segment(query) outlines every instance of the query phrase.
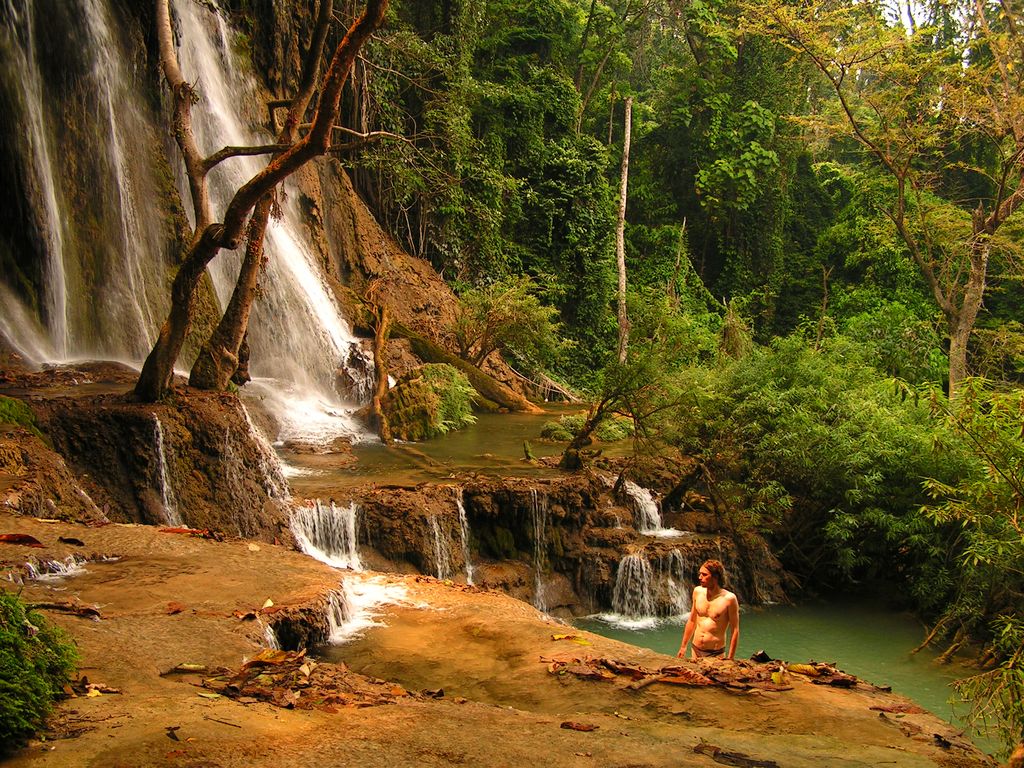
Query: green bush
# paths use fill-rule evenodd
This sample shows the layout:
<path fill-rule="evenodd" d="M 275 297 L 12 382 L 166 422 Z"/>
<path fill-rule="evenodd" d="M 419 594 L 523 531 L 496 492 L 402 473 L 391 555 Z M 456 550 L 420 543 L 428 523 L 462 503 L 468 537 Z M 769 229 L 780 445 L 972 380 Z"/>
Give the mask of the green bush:
<path fill-rule="evenodd" d="M 17 747 L 42 727 L 51 710 L 53 701 L 58 697 L 73 672 L 77 654 L 76 648 L 63 632 L 51 624 L 40 614 L 28 610 L 18 595 L 0 590 L 0 751 Z"/>
<path fill-rule="evenodd" d="M 541 429 L 541 437 L 553 441 L 562 441 L 566 442 L 572 439 L 573 435 L 559 420 L 552 422 L 546 422 Z"/>
<path fill-rule="evenodd" d="M 595 435 L 597 439 L 603 442 L 613 442 L 625 439 L 629 437 L 633 434 L 633 427 L 632 422 L 627 419 L 621 418 L 608 418 L 601 421 L 595 431 Z"/>
<path fill-rule="evenodd" d="M 393 435 L 398 439 L 413 441 L 425 440 L 474 423 L 476 419 L 472 412 L 472 403 L 477 394 L 464 374 L 448 364 L 428 364 L 414 370 L 402 377 L 393 389 L 389 391 L 383 403 L 384 411 Z"/>

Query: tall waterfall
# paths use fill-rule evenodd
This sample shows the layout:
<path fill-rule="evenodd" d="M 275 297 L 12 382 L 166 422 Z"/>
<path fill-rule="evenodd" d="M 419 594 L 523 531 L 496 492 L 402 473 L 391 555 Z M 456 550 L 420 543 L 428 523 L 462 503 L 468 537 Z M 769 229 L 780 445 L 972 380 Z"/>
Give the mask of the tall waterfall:
<path fill-rule="evenodd" d="M 151 73 L 130 57 L 122 9 L 115 13 L 113 0 L 0 0 L 0 129 L 9 138 L 0 149 L 0 203 L 15 223 L 0 234 L 0 331 L 26 357 L 37 364 L 83 358 L 115 359 L 138 365 L 148 353 L 168 309 L 171 264 L 179 255 L 166 252 L 172 239 L 166 184 L 154 170 L 153 149 L 171 145 L 168 117 L 154 118 L 140 96 L 152 89 Z M 341 313 L 305 231 L 297 190 L 287 186 L 278 194 L 282 217 L 269 225 L 266 240 L 268 262 L 249 328 L 251 390 L 275 416 L 280 438 L 326 443 L 340 436 L 357 440 L 369 437 L 351 415 L 369 390 L 365 373 L 373 369 Z M 236 58 L 234 34 L 213 1 L 172 0 L 182 69 L 200 97 L 192 112 L 200 149 L 209 154 L 227 145 L 269 144 L 273 137 L 252 125 L 266 118 L 254 79 Z M 265 157 L 237 157 L 221 163 L 209 176 L 214 217 L 221 217 L 234 191 L 268 161 Z M 222 252 L 211 264 L 210 272 L 221 306 L 227 303 L 239 268 L 241 253 Z M 339 369 L 350 370 L 353 395 L 346 401 L 336 387 Z M 172 149 L 173 166 L 180 166 L 176 149 Z M 181 195 L 191 215 L 189 196 Z"/>
<path fill-rule="evenodd" d="M 0 119 L 6 140 L 0 162 L 5 178 L 1 204 L 12 217 L 22 217 L 2 236 L 17 266 L 0 277 L 6 288 L 0 308 L 0 326 L 17 349 L 36 362 L 91 356 L 138 362 L 147 353 L 167 305 L 165 227 L 161 220 L 158 188 L 143 148 L 159 143 L 141 105 L 142 86 L 129 68 L 115 18 L 105 0 L 2 0 L 0 7 Z M 17 289 L 37 268 L 39 272 L 38 312 Z M 34 319 L 28 326 L 18 322 L 19 315 Z"/>
<path fill-rule="evenodd" d="M 327 441 L 339 436 L 357 437 L 363 434 L 350 415 L 359 403 L 342 403 L 335 388 L 338 369 L 361 351 L 327 284 L 303 230 L 298 191 L 287 186 L 278 196 L 284 216 L 268 225 L 265 247 L 268 259 L 250 326 L 251 372 L 257 387 L 281 420 L 280 437 L 320 438 Z M 200 146 L 206 154 L 226 145 L 241 146 L 273 143 L 273 136 L 243 123 L 239 117 L 240 102 L 257 102 L 254 81 L 234 57 L 232 34 L 219 13 L 191 0 L 174 0 L 175 14 L 181 25 L 179 56 L 185 77 L 198 85 L 201 101 L 193 111 L 193 126 Z M 237 157 L 220 164 L 210 175 L 211 199 L 215 212 L 223 212 L 235 191 L 266 164 L 266 157 Z M 212 263 L 210 271 L 222 306 L 230 299 L 243 253 L 223 253 Z"/>

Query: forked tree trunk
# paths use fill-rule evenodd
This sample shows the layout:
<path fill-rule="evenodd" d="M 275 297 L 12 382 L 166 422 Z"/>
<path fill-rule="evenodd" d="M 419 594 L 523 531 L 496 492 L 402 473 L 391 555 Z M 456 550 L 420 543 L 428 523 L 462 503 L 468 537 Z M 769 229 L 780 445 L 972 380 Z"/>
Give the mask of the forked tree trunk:
<path fill-rule="evenodd" d="M 223 247 L 232 250 L 239 246 L 249 213 L 258 202 L 273 191 L 276 186 L 312 159 L 324 154 L 330 148 L 333 129 L 338 116 L 341 93 L 359 50 L 383 20 L 389 0 L 368 0 L 364 12 L 352 25 L 335 50 L 328 66 L 311 128 L 305 136 L 273 157 L 269 164 L 236 192 L 225 213 L 223 224 L 209 224 L 197 235 L 176 276 L 172 288 L 172 306 L 168 317 L 162 326 L 153 349 L 145 362 L 135 389 L 135 396 L 145 401 L 156 401 L 163 397 L 171 387 L 174 366 L 193 318 L 196 300 L 195 290 L 205 268 Z M 186 101 L 191 89 L 181 76 L 170 42 L 170 23 L 167 0 L 156 0 L 161 40 L 161 56 L 167 78 L 180 104 Z M 298 119 L 294 110 L 290 110 L 285 131 L 294 130 Z"/>

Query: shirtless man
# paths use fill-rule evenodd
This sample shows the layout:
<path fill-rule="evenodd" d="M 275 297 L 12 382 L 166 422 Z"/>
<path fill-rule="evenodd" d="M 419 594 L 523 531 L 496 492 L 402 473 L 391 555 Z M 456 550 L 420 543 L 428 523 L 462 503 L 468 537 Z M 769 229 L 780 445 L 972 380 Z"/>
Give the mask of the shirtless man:
<path fill-rule="evenodd" d="M 693 639 L 691 659 L 722 656 L 725 651 L 727 629 L 731 626 L 731 637 L 725 658 L 734 659 L 740 633 L 738 600 L 734 594 L 722 587 L 725 577 L 723 564 L 716 560 L 708 560 L 701 567 L 698 574 L 700 585 L 693 588 L 692 607 L 684 631 L 678 657 L 685 657 L 686 647 Z"/>

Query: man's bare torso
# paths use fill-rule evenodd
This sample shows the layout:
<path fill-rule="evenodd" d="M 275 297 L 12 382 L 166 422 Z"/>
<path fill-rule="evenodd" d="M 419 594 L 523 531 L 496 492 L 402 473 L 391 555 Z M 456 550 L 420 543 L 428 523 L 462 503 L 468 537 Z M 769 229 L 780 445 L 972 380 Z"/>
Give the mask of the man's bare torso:
<path fill-rule="evenodd" d="M 731 592 L 721 589 L 712 599 L 708 601 L 706 588 L 698 586 L 694 590 L 692 611 L 696 619 L 693 642 L 696 647 L 702 650 L 716 650 L 725 647 L 725 637 L 728 619 L 730 600 L 735 599 Z"/>

